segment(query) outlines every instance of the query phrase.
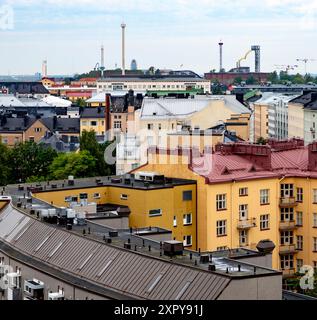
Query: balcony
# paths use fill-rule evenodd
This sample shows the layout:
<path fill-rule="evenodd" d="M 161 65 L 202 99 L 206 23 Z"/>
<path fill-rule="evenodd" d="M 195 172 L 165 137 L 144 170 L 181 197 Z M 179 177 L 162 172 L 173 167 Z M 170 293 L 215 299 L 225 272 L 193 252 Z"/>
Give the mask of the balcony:
<path fill-rule="evenodd" d="M 298 205 L 298 203 L 296 201 L 295 197 L 281 197 L 280 200 L 280 204 L 279 202 L 280 207 L 285 208 L 290 207 L 294 207 Z"/>
<path fill-rule="evenodd" d="M 296 222 L 292 220 L 288 221 L 280 221 L 279 226 L 279 230 L 283 231 L 292 230 L 296 229 L 297 227 Z"/>
<path fill-rule="evenodd" d="M 249 229 L 255 227 L 256 227 L 256 218 L 249 218 L 251 219 L 239 220 L 238 221 L 237 228 L 240 230 L 244 230 Z"/>
<path fill-rule="evenodd" d="M 279 250 L 279 254 L 283 255 L 286 254 L 292 254 L 297 253 L 296 247 L 295 244 L 290 244 L 292 245 L 280 245 Z"/>
<path fill-rule="evenodd" d="M 289 278 L 294 276 L 296 272 L 294 268 L 289 268 L 291 269 L 286 269 L 282 270 L 283 276 L 283 278 Z"/>

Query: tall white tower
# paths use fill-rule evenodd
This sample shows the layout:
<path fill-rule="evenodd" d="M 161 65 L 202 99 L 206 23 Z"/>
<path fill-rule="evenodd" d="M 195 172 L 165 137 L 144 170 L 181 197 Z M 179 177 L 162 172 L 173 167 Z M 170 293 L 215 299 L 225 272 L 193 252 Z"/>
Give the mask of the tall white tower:
<path fill-rule="evenodd" d="M 102 44 L 101 49 L 101 60 L 100 64 L 101 78 L 105 77 L 104 76 L 105 67 L 104 62 L 104 47 Z"/>
<path fill-rule="evenodd" d="M 44 60 L 42 63 L 42 78 L 47 77 L 47 60 Z"/>
<path fill-rule="evenodd" d="M 126 24 L 124 22 L 121 24 L 122 32 L 122 74 L 124 77 L 125 73 L 125 32 Z"/>

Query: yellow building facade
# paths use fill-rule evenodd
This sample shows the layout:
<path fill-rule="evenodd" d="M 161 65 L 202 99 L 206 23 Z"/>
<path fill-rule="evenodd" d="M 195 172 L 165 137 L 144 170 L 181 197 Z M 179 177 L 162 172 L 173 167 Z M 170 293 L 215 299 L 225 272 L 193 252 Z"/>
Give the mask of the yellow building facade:
<path fill-rule="evenodd" d="M 195 180 L 191 182 L 170 187 L 164 187 L 142 188 L 107 186 L 60 190 L 52 190 L 32 194 L 34 197 L 57 207 L 67 207 L 69 203 L 65 199 L 70 196 L 77 197 L 82 193 L 87 193 L 88 197 L 88 202 L 94 202 L 100 205 L 109 203 L 124 206 L 128 206 L 131 212 L 129 218 L 129 226 L 135 229 L 149 227 L 157 227 L 172 231 L 172 236 L 175 240 L 182 241 L 191 240 L 186 245 L 187 248 L 196 250 L 196 185 Z M 191 194 L 190 200 L 184 200 L 184 192 Z"/>
<path fill-rule="evenodd" d="M 268 173 L 271 177 L 257 173 L 257 169 L 250 167 L 250 173 L 248 178 L 238 179 L 229 179 L 223 182 L 208 183 L 205 177 L 192 169 L 188 155 L 159 155 L 155 153 L 149 155 L 148 164 L 141 169 L 143 170 L 155 171 L 168 176 L 197 180 L 197 246 L 203 251 L 209 251 L 240 247 L 255 249 L 259 241 L 268 239 L 274 242 L 275 246 L 273 253 L 273 268 L 282 269 L 285 276 L 293 275 L 303 265 L 310 265 L 315 268 L 317 267 L 317 177 L 308 177 L 292 176 Z M 231 174 L 223 171 L 224 176 Z"/>

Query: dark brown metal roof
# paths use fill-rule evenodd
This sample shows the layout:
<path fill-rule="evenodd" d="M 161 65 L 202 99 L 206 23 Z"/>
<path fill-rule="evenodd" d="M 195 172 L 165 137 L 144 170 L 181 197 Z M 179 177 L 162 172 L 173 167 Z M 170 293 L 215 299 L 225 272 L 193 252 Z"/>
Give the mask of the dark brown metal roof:
<path fill-rule="evenodd" d="M 123 294 L 129 297 L 138 299 L 187 300 L 209 300 L 216 299 L 230 282 L 230 278 L 190 267 L 175 264 L 164 260 L 109 246 L 50 226 L 22 213 L 9 204 L 0 214 L 0 241 L 33 258 L 36 265 L 37 259 L 59 270 L 76 276 L 80 279 L 84 279 L 97 285 Z"/>

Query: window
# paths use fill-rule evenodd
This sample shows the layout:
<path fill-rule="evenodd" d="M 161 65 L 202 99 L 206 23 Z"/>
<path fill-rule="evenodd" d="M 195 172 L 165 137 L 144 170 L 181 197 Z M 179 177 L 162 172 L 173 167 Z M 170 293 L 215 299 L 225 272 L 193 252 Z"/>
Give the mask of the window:
<path fill-rule="evenodd" d="M 160 131 L 162 127 L 160 123 L 158 124 L 158 128 Z"/>
<path fill-rule="evenodd" d="M 93 198 L 96 199 L 100 199 L 100 193 L 94 193 Z"/>
<path fill-rule="evenodd" d="M 42 128 L 39 128 L 38 127 L 34 128 L 34 131 L 37 132 L 41 132 L 42 130 Z"/>
<path fill-rule="evenodd" d="M 269 189 L 263 189 L 261 190 L 260 191 L 260 203 L 261 205 L 268 204 L 269 204 Z"/>
<path fill-rule="evenodd" d="M 292 254 L 288 254 L 290 255 L 285 255 L 281 256 L 280 266 L 282 270 L 289 269 L 293 269 L 294 267 L 294 258 Z"/>
<path fill-rule="evenodd" d="M 128 195 L 126 194 L 121 194 L 120 197 L 122 200 L 127 200 L 128 199 Z"/>
<path fill-rule="evenodd" d="M 294 221 L 294 209 L 292 208 L 281 208 L 281 215 L 280 220 L 283 221 Z"/>
<path fill-rule="evenodd" d="M 173 218 L 173 226 L 176 227 L 177 227 L 177 218 L 175 215 Z"/>
<path fill-rule="evenodd" d="M 82 126 L 87 126 L 87 121 L 82 121 Z"/>
<path fill-rule="evenodd" d="M 192 237 L 191 235 L 187 235 L 183 237 L 183 243 L 184 247 L 187 247 L 192 245 Z"/>
<path fill-rule="evenodd" d="M 217 251 L 223 251 L 227 250 L 227 247 L 225 246 L 219 246 L 221 247 L 217 247 Z"/>
<path fill-rule="evenodd" d="M 79 196 L 80 199 L 88 199 L 88 194 L 86 193 L 80 193 Z"/>
<path fill-rule="evenodd" d="M 302 259 L 298 259 L 296 260 L 297 268 L 297 272 L 300 272 L 300 270 L 303 265 L 303 260 Z"/>
<path fill-rule="evenodd" d="M 316 228 L 317 228 L 317 213 L 313 213 L 313 227 Z"/>
<path fill-rule="evenodd" d="M 148 124 L 147 127 L 148 125 L 148 130 L 153 130 L 153 124 Z"/>
<path fill-rule="evenodd" d="M 32 142 L 36 141 L 35 140 L 35 138 L 33 137 L 29 137 L 29 141 Z"/>
<path fill-rule="evenodd" d="M 226 236 L 227 232 L 226 228 L 227 222 L 226 220 L 220 220 L 218 221 L 217 222 L 217 227 L 216 225 L 217 232 L 217 236 Z"/>
<path fill-rule="evenodd" d="M 264 214 L 266 215 L 261 215 L 260 218 L 260 230 L 268 230 L 269 228 L 269 214 Z"/>
<path fill-rule="evenodd" d="M 192 224 L 192 214 L 184 214 L 183 217 L 183 223 L 184 225 L 188 225 Z"/>
<path fill-rule="evenodd" d="M 246 220 L 248 217 L 248 205 L 246 204 L 241 204 L 243 205 L 239 205 L 239 219 L 242 220 Z"/>
<path fill-rule="evenodd" d="M 313 189 L 313 203 L 317 203 L 317 189 Z"/>
<path fill-rule="evenodd" d="M 162 214 L 162 209 L 151 209 L 153 210 L 149 210 L 149 216 L 161 216 Z"/>
<path fill-rule="evenodd" d="M 248 237 L 247 230 L 243 230 L 239 232 L 239 245 L 243 247 L 244 246 L 246 246 L 248 241 Z"/>
<path fill-rule="evenodd" d="M 121 121 L 114 121 L 114 128 L 117 129 L 121 129 L 122 126 Z"/>
<path fill-rule="evenodd" d="M 226 194 L 219 194 L 217 195 L 216 196 L 216 203 L 217 211 L 222 210 L 226 210 Z"/>
<path fill-rule="evenodd" d="M 281 184 L 281 198 L 293 197 L 294 196 L 293 189 L 293 184 Z"/>
<path fill-rule="evenodd" d="M 292 245 L 293 243 L 293 231 L 283 231 L 282 233 L 281 231 L 280 239 L 281 245 Z"/>
<path fill-rule="evenodd" d="M 296 201 L 299 202 L 303 202 L 303 188 L 297 188 L 297 192 Z"/>
<path fill-rule="evenodd" d="M 296 212 L 296 225 L 298 226 L 302 226 L 303 224 L 303 212 Z"/>
<path fill-rule="evenodd" d="M 296 244 L 297 242 L 297 250 L 303 250 L 303 236 L 298 235 L 296 238 L 297 239 Z"/>
<path fill-rule="evenodd" d="M 316 252 L 317 252 L 317 237 L 313 237 L 313 251 Z"/>
<path fill-rule="evenodd" d="M 97 126 L 97 121 L 91 121 L 90 124 L 92 126 Z"/>
<path fill-rule="evenodd" d="M 248 188 L 244 187 L 246 188 L 240 188 L 239 191 L 239 196 L 247 196 L 248 194 Z"/>
<path fill-rule="evenodd" d="M 140 166 L 139 163 L 133 163 L 132 166 L 132 170 L 138 168 Z"/>
<path fill-rule="evenodd" d="M 192 190 L 186 190 L 188 191 L 183 191 L 183 201 L 191 201 L 192 199 Z"/>

